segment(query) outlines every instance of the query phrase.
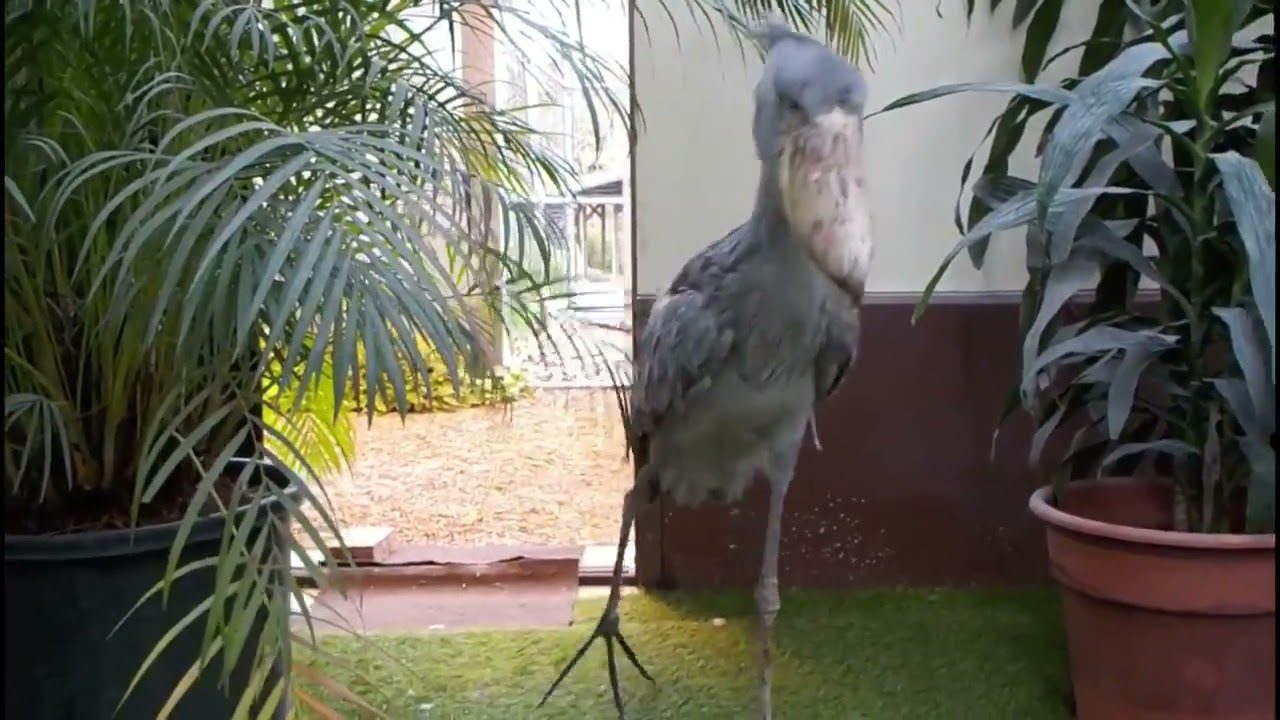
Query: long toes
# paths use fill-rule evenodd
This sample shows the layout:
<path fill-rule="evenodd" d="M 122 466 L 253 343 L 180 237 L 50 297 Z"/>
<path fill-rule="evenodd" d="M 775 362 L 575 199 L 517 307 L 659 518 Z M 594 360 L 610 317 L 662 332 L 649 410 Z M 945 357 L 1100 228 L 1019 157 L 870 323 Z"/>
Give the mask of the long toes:
<path fill-rule="evenodd" d="M 606 642 L 608 669 L 609 676 L 612 695 L 618 714 L 619 720 L 625 720 L 625 715 L 623 702 L 619 680 L 616 660 L 614 648 L 612 641 L 606 637 Z"/>
<path fill-rule="evenodd" d="M 656 681 L 639 660 L 637 656 L 618 629 L 616 619 L 604 618 L 588 640 L 583 643 L 564 667 L 538 703 L 537 708 L 542 708 L 582 658 L 597 638 L 605 639 L 610 685 L 614 701 L 620 720 L 625 720 L 624 707 L 621 692 L 614 641 L 619 645 L 627 659 L 642 676 L 652 684 L 656 685 Z"/>
<path fill-rule="evenodd" d="M 555 680 L 548 689 L 536 707 L 542 707 L 585 654 L 588 649 L 599 635 L 593 634 L 587 641 L 583 643 L 571 659 L 564 667 Z"/>
<path fill-rule="evenodd" d="M 656 681 L 651 674 L 647 671 L 623 636 L 620 633 L 615 637 L 624 654 L 635 669 L 648 681 L 652 684 L 657 685 Z"/>

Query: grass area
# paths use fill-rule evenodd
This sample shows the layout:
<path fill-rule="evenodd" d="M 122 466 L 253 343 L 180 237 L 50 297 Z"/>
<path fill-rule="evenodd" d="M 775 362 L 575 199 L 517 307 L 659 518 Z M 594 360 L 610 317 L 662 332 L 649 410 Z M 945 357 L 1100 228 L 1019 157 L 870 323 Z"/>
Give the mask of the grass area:
<path fill-rule="evenodd" d="M 794 720 L 913 719 L 1034 720 L 1064 718 L 1065 660 L 1056 596 L 1050 589 L 997 591 L 879 591 L 873 592 L 785 591 L 776 629 L 774 717 Z M 515 720 L 537 718 L 582 720 L 613 717 L 602 642 L 597 644 L 542 711 L 533 709 L 547 686 L 584 639 L 601 611 L 602 600 L 580 601 L 573 628 L 531 631 L 486 631 L 408 636 L 332 637 L 321 640 L 321 654 L 308 659 L 397 720 L 465 718 Z M 628 595 L 622 604 L 623 632 L 659 684 L 655 689 L 627 666 L 621 674 L 629 719 L 659 718 L 740 720 L 755 716 L 755 658 L 749 594 Z M 341 713 L 344 718 L 362 717 L 351 707 Z"/>

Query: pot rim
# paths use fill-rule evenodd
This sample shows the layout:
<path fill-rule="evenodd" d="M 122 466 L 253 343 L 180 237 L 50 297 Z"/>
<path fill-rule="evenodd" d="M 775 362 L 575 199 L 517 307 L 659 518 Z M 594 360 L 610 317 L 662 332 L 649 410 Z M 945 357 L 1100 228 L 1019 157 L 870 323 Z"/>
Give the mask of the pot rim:
<path fill-rule="evenodd" d="M 1051 501 L 1053 489 L 1050 484 L 1039 488 L 1031 495 L 1028 505 L 1034 515 L 1047 524 L 1086 535 L 1102 537 L 1127 542 L 1172 547 L 1213 550 L 1275 550 L 1275 534 L 1215 533 L 1196 533 L 1133 527 L 1089 519 L 1065 512 L 1054 506 Z M 1083 481 L 1098 484 L 1118 484 L 1132 481 L 1128 478 L 1103 478 Z"/>
<path fill-rule="evenodd" d="M 168 551 L 172 546 L 185 520 L 176 520 L 151 525 L 50 535 L 5 535 L 5 562 L 31 562 L 97 559 L 138 554 L 161 550 Z M 284 468 L 270 459 L 230 458 L 228 467 L 242 467 L 246 464 L 254 464 L 280 489 L 262 498 L 256 503 L 248 503 L 228 513 L 199 516 L 191 524 L 184 545 L 220 537 L 230 517 L 239 519 L 252 510 L 262 517 L 269 515 L 282 516 L 289 512 L 281 497 L 296 497 L 299 492 L 298 484 Z"/>

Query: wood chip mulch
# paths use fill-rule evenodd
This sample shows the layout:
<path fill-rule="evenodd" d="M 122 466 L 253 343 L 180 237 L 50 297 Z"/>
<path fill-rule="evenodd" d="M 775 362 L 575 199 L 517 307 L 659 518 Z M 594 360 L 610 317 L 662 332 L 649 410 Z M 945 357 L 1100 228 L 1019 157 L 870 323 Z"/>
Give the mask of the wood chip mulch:
<path fill-rule="evenodd" d="M 350 475 L 323 482 L 341 527 L 384 526 L 393 527 L 398 544 L 486 545 L 491 544 L 563 545 L 615 543 L 623 494 L 632 480 L 632 466 L 624 457 L 624 437 L 614 394 L 609 389 L 542 390 L 505 408 L 480 408 L 409 416 L 403 424 L 395 415 L 377 417 L 370 428 L 364 418 L 357 419 L 357 458 Z"/>

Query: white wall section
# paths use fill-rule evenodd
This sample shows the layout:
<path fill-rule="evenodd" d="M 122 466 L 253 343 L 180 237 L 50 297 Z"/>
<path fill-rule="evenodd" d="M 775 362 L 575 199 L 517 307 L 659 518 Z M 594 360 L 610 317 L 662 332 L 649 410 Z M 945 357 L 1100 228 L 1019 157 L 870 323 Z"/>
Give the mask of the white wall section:
<path fill-rule="evenodd" d="M 659 293 L 689 256 L 747 218 L 759 170 L 750 139 L 751 95 L 761 65 L 755 48 L 740 49 L 724 25 L 709 26 L 705 17 L 685 10 L 685 3 L 664 1 L 675 17 L 678 30 L 671 24 L 660 0 L 635 0 L 635 9 L 645 17 L 634 22 L 634 88 L 643 116 L 633 157 L 635 172 L 636 292 L 642 294 Z M 952 222 L 961 166 L 1008 98 L 1001 94 L 952 96 L 870 119 L 865 130 L 868 176 L 877 231 L 877 254 L 869 288 L 871 292 L 919 293 L 959 236 Z M 948 83 L 989 80 L 1018 80 L 1021 36 L 1010 31 L 1011 2 L 992 18 L 980 2 L 971 25 L 966 25 L 962 0 L 943 0 L 940 18 L 933 2 L 890 3 L 899 14 L 902 32 L 880 39 L 875 70 L 867 73 L 872 111 L 903 95 Z M 941 283 L 941 290 L 972 292 L 1019 290 L 1025 280 L 1023 230 L 994 237 L 987 263 L 979 272 L 962 256 Z M 1065 8 L 1059 38 L 1086 37 L 1097 10 L 1088 3 L 1072 3 Z M 1028 141 L 1011 164 L 1011 171 L 1030 178 L 1036 170 Z M 1074 58 L 1058 63 L 1042 82 L 1074 69 Z M 1039 125 L 1029 129 L 1028 139 L 1038 135 Z"/>

